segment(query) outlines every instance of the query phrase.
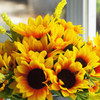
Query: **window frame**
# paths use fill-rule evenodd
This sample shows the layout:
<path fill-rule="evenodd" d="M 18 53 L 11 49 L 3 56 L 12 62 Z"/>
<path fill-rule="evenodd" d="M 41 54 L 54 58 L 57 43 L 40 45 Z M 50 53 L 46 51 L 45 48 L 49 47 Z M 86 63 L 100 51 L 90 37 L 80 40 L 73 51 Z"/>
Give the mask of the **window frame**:
<path fill-rule="evenodd" d="M 82 35 L 85 41 L 87 41 L 88 37 L 89 36 L 92 41 L 94 36 L 95 38 L 96 34 L 96 0 L 67 0 L 66 11 L 66 21 L 70 21 L 75 25 L 82 25 L 84 28 L 85 33 L 86 34 Z"/>

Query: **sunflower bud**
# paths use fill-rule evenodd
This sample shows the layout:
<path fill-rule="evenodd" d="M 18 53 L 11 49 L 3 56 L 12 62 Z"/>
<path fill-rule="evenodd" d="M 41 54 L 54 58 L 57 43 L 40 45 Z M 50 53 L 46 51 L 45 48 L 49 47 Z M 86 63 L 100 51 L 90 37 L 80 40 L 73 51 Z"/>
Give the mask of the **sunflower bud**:
<path fill-rule="evenodd" d="M 5 81 L 5 77 L 1 72 L 0 74 L 0 83 L 3 83 Z"/>
<path fill-rule="evenodd" d="M 0 33 L 3 34 L 6 32 L 6 29 L 1 26 L 0 27 Z"/>
<path fill-rule="evenodd" d="M 9 15 L 8 17 L 6 13 L 4 13 L 1 15 L 3 20 L 8 26 L 12 28 L 13 26 L 14 25 L 9 17 Z"/>
<path fill-rule="evenodd" d="M 59 18 L 61 14 L 62 10 L 67 3 L 66 0 L 61 0 L 61 1 L 57 6 L 55 10 L 54 15 L 55 18 Z"/>

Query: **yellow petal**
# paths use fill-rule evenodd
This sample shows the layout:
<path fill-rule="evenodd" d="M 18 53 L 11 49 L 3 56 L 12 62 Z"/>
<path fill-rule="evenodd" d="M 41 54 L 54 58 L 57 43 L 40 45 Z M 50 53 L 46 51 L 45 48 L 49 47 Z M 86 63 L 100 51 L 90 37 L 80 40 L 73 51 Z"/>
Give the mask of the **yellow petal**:
<path fill-rule="evenodd" d="M 52 90 L 60 90 L 60 86 L 59 88 L 58 84 L 54 83 L 51 85 Z"/>
<path fill-rule="evenodd" d="M 47 36 L 45 34 L 43 37 L 42 35 L 41 42 L 42 44 L 45 51 L 47 48 Z"/>
<path fill-rule="evenodd" d="M 27 65 L 26 67 L 21 65 L 19 66 L 17 66 L 17 68 L 20 73 L 27 74 L 29 69 L 28 69 Z"/>
<path fill-rule="evenodd" d="M 37 25 L 39 25 L 43 23 L 43 20 L 41 16 L 39 15 L 35 20 Z"/>
<path fill-rule="evenodd" d="M 34 19 L 30 17 L 28 19 L 28 25 L 33 26 L 31 25 L 36 25 Z"/>
<path fill-rule="evenodd" d="M 48 68 L 52 68 L 53 66 L 53 58 L 51 57 L 47 58 L 46 61 L 45 66 Z"/>
<path fill-rule="evenodd" d="M 69 96 L 69 93 L 65 90 L 61 90 L 62 95 L 65 97 Z"/>

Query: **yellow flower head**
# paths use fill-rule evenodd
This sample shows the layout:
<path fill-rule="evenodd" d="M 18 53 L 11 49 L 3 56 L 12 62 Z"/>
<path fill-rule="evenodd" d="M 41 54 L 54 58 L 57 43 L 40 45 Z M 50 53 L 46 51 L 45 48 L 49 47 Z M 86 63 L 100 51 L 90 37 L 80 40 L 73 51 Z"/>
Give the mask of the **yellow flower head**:
<path fill-rule="evenodd" d="M 47 37 L 48 38 L 47 36 L 43 36 L 40 40 L 38 40 L 31 36 L 32 37 L 27 38 L 29 37 L 24 37 L 22 43 L 18 42 L 15 42 L 16 47 L 18 48 L 18 52 L 15 52 L 11 54 L 15 57 L 13 58 L 16 58 L 18 61 L 19 62 L 21 61 L 18 59 L 22 59 L 28 62 L 30 62 L 33 57 L 36 56 L 37 56 L 37 58 L 40 51 L 41 55 L 40 57 L 45 57 L 46 55 L 47 58 L 55 55 L 58 53 L 57 50 L 52 51 L 54 46 L 54 43 L 51 41 L 49 44 L 48 41 Z M 40 59 L 41 61 L 41 58 L 39 58 Z"/>
<path fill-rule="evenodd" d="M 90 69 L 92 69 L 94 66 L 94 68 L 98 66 L 99 65 L 98 60 L 99 62 L 99 57 L 97 56 L 95 52 L 90 50 L 87 45 L 83 46 L 82 48 L 78 49 L 75 47 L 73 47 L 73 51 L 70 51 L 73 53 L 71 53 L 67 51 L 66 51 L 65 55 L 66 53 L 66 57 L 73 59 L 75 62 L 79 62 L 83 65 L 82 66 L 85 70 Z M 70 54 L 69 55 L 69 53 L 70 53 Z"/>
<path fill-rule="evenodd" d="M 74 93 L 76 93 L 78 89 L 79 90 L 83 88 L 88 88 L 88 84 L 87 80 L 84 80 L 85 71 L 82 67 L 82 65 L 78 62 L 74 63 L 73 60 L 69 59 L 68 60 L 65 56 L 61 55 L 60 55 L 58 59 L 58 61 L 54 66 L 55 72 L 57 76 L 58 77 L 53 79 L 55 80 L 52 80 L 51 88 L 54 90 L 61 90 L 62 95 L 65 97 L 70 96 L 75 99 L 75 97 Z"/>
<path fill-rule="evenodd" d="M 49 15 L 48 13 L 44 18 L 44 19 L 39 15 L 35 20 L 31 18 L 28 19 L 28 25 L 27 25 L 23 23 L 19 23 L 19 25 L 14 25 L 13 30 L 14 31 L 23 36 L 29 37 L 32 36 L 38 39 L 39 39 L 43 36 L 49 33 L 50 31 L 51 26 L 53 25 L 53 21 L 52 21 L 50 16 Z"/>
<path fill-rule="evenodd" d="M 58 38 L 53 42 L 55 42 L 54 49 L 58 49 L 63 50 L 66 48 L 67 48 L 67 46 L 71 45 L 71 44 L 75 46 L 78 42 L 80 40 L 77 38 L 77 34 L 75 34 L 75 32 L 73 30 L 69 29 L 65 31 L 63 35 L 63 38 Z"/>
<path fill-rule="evenodd" d="M 22 65 L 16 66 L 18 67 L 14 70 L 15 76 L 15 78 L 18 84 L 17 83 L 17 88 L 21 89 L 20 90 L 20 94 L 21 93 L 23 94 L 23 98 L 26 98 L 27 96 L 28 100 L 45 100 L 47 98 L 51 100 L 52 100 L 52 98 L 51 94 L 48 89 L 47 82 L 49 81 L 51 73 L 52 73 L 52 70 L 45 68 L 45 66 L 42 62 L 41 64 L 38 60 L 33 60 L 29 63 L 31 64 L 25 63 Z"/>
<path fill-rule="evenodd" d="M 61 1 L 57 6 L 55 10 L 54 15 L 55 18 L 59 18 L 63 8 L 67 3 L 66 0 L 61 0 Z"/>

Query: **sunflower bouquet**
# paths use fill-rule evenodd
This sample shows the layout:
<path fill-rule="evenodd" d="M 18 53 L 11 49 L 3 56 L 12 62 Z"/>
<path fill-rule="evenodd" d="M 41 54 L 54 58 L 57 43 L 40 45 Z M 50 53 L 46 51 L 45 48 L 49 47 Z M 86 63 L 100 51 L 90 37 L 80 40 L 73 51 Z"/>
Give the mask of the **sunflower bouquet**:
<path fill-rule="evenodd" d="M 64 6 L 66 5 L 66 0 L 61 0 L 61 1 L 57 6 L 53 15 L 48 14 L 43 18 L 39 15 L 34 21 L 33 17 L 28 19 L 28 24 L 20 23 L 19 24 L 19 25 L 14 24 L 10 19 L 5 13 L 1 14 L 2 18 L 10 28 L 10 33 L 7 33 L 5 29 L 1 25 L 0 28 L 0 33 L 5 34 L 11 39 L 7 39 L 4 43 L 0 43 L 0 100 L 3 98 L 5 100 L 9 98 L 11 100 L 57 100 L 57 98 L 60 100 L 59 97 L 66 98 L 66 100 L 99 100 L 100 98 L 100 42 L 100 36 L 97 32 L 97 36 L 95 37 L 93 42 L 88 38 L 87 43 L 79 34 L 84 34 L 83 27 L 80 26 L 82 25 L 73 25 L 72 22 L 67 22 L 63 19 L 60 19 L 60 15 Z"/>

